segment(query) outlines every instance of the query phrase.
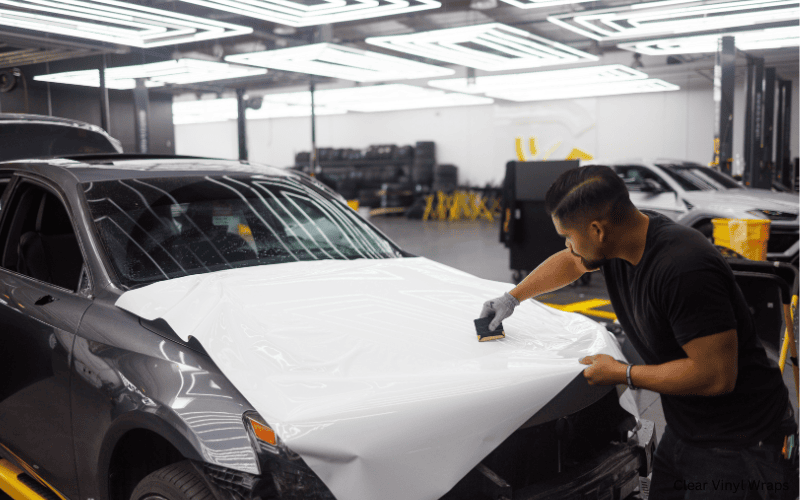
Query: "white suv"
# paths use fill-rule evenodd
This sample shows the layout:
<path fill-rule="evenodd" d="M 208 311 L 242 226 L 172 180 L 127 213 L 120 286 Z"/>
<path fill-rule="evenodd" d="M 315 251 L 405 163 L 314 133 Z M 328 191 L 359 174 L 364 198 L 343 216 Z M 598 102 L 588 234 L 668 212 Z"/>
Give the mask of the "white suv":
<path fill-rule="evenodd" d="M 696 228 L 710 238 L 713 231 L 712 219 L 717 218 L 771 219 L 767 259 L 789 262 L 797 267 L 799 242 L 798 219 L 798 194 L 745 187 L 728 175 L 696 163 L 678 160 L 660 159 L 604 162 L 594 161 L 590 163 L 608 165 L 622 177 L 630 193 L 630 197 L 636 208 L 654 210 L 684 225 Z"/>

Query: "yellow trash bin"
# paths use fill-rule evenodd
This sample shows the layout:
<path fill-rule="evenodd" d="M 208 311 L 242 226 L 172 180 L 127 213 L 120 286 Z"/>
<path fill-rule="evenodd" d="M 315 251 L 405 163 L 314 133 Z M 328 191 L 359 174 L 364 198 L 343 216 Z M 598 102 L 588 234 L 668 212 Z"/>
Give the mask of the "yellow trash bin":
<path fill-rule="evenodd" d="M 767 252 L 767 244 L 769 237 L 770 220 L 762 219 L 713 219 L 712 222 L 714 226 L 713 237 L 715 244 L 731 249 L 751 260 L 766 260 Z"/>

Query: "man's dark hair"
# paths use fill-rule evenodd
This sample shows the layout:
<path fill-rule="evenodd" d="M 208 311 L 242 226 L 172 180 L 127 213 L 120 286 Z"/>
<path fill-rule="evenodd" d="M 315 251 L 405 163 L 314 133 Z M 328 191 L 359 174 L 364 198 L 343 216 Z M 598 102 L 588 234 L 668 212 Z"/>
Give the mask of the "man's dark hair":
<path fill-rule="evenodd" d="M 628 191 L 623 181 L 609 166 L 594 165 L 585 167 L 572 169 L 561 174 L 547 191 L 545 201 L 545 207 L 548 214 L 557 218 L 562 224 L 573 225 L 579 222 L 586 223 L 596 220 L 608 220 L 614 224 L 624 223 L 635 209 L 630 199 Z"/>

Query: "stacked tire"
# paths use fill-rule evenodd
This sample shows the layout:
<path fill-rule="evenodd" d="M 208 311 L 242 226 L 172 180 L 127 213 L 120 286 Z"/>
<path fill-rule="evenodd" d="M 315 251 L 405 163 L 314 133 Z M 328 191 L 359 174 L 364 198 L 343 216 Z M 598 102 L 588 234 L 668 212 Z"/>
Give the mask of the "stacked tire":
<path fill-rule="evenodd" d="M 436 166 L 433 184 L 433 191 L 451 191 L 455 189 L 458 183 L 458 168 L 454 165 L 445 164 Z"/>
<path fill-rule="evenodd" d="M 417 185 L 426 185 L 430 186 L 434 179 L 435 155 L 435 143 L 428 141 L 418 141 L 414 149 L 414 160 L 412 166 L 411 178 L 413 183 Z"/>

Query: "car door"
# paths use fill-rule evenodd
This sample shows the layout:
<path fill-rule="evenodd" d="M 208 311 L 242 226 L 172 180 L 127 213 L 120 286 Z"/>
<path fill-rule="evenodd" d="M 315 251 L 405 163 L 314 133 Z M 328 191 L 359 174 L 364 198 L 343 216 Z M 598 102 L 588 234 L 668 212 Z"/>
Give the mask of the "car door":
<path fill-rule="evenodd" d="M 625 183 L 630 195 L 630 199 L 637 208 L 656 211 L 674 220 L 687 211 L 671 185 L 653 171 L 643 166 L 635 165 L 618 165 L 613 167 Z M 656 182 L 662 187 L 660 192 L 647 191 L 646 182 L 647 178 Z"/>
<path fill-rule="evenodd" d="M 70 408 L 70 352 L 82 315 L 91 303 L 90 299 L 76 292 L 86 278 L 83 258 L 68 211 L 57 191 L 36 181 L 19 179 L 2 211 L 2 223 L 0 230 L 0 376 L 0 445 L 28 465 L 29 474 L 37 476 L 66 497 L 79 498 L 75 475 Z"/>

